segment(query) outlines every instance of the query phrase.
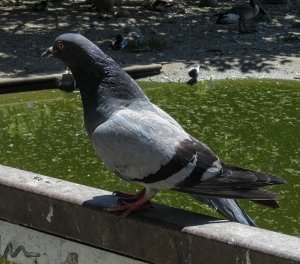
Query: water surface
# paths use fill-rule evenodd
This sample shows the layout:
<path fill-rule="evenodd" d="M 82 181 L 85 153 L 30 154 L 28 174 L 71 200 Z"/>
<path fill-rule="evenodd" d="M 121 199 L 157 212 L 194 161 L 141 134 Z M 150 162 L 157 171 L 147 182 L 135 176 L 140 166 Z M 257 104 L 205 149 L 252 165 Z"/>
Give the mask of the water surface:
<path fill-rule="evenodd" d="M 246 201 L 241 202 L 243 206 L 260 227 L 293 235 L 300 236 L 300 138 L 300 85 L 297 81 L 246 80 L 238 81 L 228 80 L 213 82 L 206 81 L 191 87 L 183 84 L 141 83 L 147 94 L 153 101 L 179 121 L 188 132 L 205 143 L 224 161 L 252 169 L 266 171 L 282 176 L 290 182 L 286 185 L 270 188 L 280 193 L 283 198 L 280 202 L 281 208 L 276 210 L 260 206 Z M 11 166 L 67 180 L 112 191 L 119 190 L 135 192 L 139 190 L 139 186 L 125 182 L 106 170 L 94 153 L 83 126 L 81 101 L 78 93 L 69 94 L 54 90 L 2 95 L 0 97 L 0 164 Z M 205 206 L 198 203 L 187 196 L 169 191 L 164 191 L 157 194 L 155 201 L 176 207 L 221 217 Z"/>

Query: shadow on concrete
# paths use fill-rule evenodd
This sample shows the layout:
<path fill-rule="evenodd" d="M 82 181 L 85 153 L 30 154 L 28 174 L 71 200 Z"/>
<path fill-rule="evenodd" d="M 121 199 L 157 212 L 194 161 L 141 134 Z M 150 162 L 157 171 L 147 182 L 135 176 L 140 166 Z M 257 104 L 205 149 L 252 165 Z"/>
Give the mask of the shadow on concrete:
<path fill-rule="evenodd" d="M 185 227 L 201 225 L 209 224 L 214 223 L 224 223 L 228 222 L 228 221 L 215 218 L 179 209 L 155 203 L 151 203 L 153 205 L 146 210 L 135 212 L 128 217 L 138 218 L 140 220 L 147 221 L 147 219 L 152 222 L 154 221 L 164 225 L 167 225 L 176 230 L 181 230 Z M 118 197 L 114 195 L 104 195 L 100 196 L 96 196 L 91 199 L 84 202 L 81 206 L 95 210 L 99 210 L 101 211 L 107 208 L 114 207 L 119 205 L 118 201 Z M 122 214 L 122 212 L 107 212 L 107 214 L 112 214 L 118 216 Z"/>

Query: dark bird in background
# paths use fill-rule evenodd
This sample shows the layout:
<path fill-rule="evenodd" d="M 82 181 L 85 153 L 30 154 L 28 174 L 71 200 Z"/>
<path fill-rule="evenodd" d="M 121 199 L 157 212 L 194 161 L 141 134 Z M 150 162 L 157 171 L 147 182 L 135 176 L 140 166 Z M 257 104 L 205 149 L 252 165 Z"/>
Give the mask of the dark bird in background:
<path fill-rule="evenodd" d="M 37 3 L 32 6 L 32 10 L 35 11 L 42 11 L 46 9 L 47 7 L 47 0 L 43 0 L 39 3 Z"/>
<path fill-rule="evenodd" d="M 218 14 L 217 24 L 232 24 L 239 23 L 239 32 L 242 33 L 249 33 L 249 32 L 246 28 L 246 21 L 253 18 L 259 14 L 259 13 L 265 15 L 267 15 L 266 14 L 265 10 L 261 8 L 256 4 L 254 0 L 250 0 L 250 5 L 243 5 L 234 7 L 228 11 L 223 13 Z"/>
<path fill-rule="evenodd" d="M 98 9 L 99 15 L 100 17 L 100 13 L 101 11 L 106 14 L 106 18 L 108 18 L 108 15 L 112 13 L 113 13 L 114 8 L 116 1 L 114 0 L 93 0 L 93 3 L 96 7 Z"/>
<path fill-rule="evenodd" d="M 187 194 L 204 203 L 209 205 L 230 220 L 254 226 L 255 224 L 239 205 L 235 199 L 247 199 L 257 203 L 275 208 L 279 206 L 276 201 L 280 198 L 278 194 L 261 189 L 261 187 L 286 183 L 284 179 L 269 173 L 259 172 L 228 164 L 222 161 L 204 144 L 189 134 L 168 114 L 151 102 L 139 86 L 117 63 L 105 54 L 93 43 L 81 35 L 68 33 L 58 36 L 52 45 L 42 56 L 54 56 L 60 59 L 69 67 L 80 90 L 83 106 L 85 127 L 95 150 L 107 168 L 123 179 L 142 185 L 144 188 L 137 194 L 116 193 L 124 203 L 116 207 L 105 209 L 109 211 L 124 211 L 121 217 L 125 217 L 130 213 L 137 210 L 150 201 L 159 190 L 168 189 Z"/>
<path fill-rule="evenodd" d="M 112 42 L 112 48 L 115 50 L 119 50 L 124 49 L 127 45 L 128 43 L 126 39 L 120 34 L 118 34 Z"/>
<path fill-rule="evenodd" d="M 195 66 L 191 68 L 188 72 L 189 77 L 192 78 L 186 83 L 190 85 L 196 84 L 200 73 L 200 64 L 196 64 Z"/>

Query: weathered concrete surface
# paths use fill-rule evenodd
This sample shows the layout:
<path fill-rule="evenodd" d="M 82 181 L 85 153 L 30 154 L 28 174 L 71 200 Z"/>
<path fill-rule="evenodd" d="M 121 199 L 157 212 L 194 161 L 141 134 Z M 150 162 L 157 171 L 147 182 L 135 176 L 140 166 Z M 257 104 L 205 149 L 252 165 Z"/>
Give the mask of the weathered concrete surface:
<path fill-rule="evenodd" d="M 108 192 L 40 175 L 3 166 L 0 166 L 0 218 L 6 220 L 59 236 L 88 244 L 96 247 L 103 248 L 154 263 L 192 263 L 203 264 L 212 263 L 233 264 L 251 263 L 260 264 L 283 264 L 300 263 L 300 238 L 220 220 L 181 210 L 159 205 L 154 205 L 154 209 L 148 212 L 136 213 L 120 222 L 115 214 L 104 212 L 104 208 L 116 205 L 118 199 Z"/>
<path fill-rule="evenodd" d="M 133 259 L 104 250 L 78 243 L 28 228 L 0 220 L 0 264 L 2 260 L 7 260 L 19 264 L 67 264 L 141 264 L 145 262 Z"/>

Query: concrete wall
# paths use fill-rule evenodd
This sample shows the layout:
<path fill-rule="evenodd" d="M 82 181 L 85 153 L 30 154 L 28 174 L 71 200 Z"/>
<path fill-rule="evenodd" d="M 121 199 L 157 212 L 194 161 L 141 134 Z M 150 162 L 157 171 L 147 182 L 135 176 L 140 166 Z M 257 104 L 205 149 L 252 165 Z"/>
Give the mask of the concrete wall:
<path fill-rule="evenodd" d="M 5 249 L 11 241 L 15 249 L 22 244 L 29 251 L 35 249 L 31 253 L 48 254 L 52 259 L 58 258 L 59 254 L 54 252 L 52 258 L 47 248 L 39 245 L 48 240 L 43 238 L 46 232 L 53 239 L 58 239 L 70 240 L 65 243 L 76 243 L 76 249 L 82 245 L 82 250 L 73 251 L 61 249 L 61 258 L 58 263 L 70 263 L 62 261 L 71 253 L 94 255 L 107 253 L 108 260 L 111 256 L 105 250 L 125 255 L 124 260 L 134 263 L 139 260 L 130 259 L 129 257 L 142 260 L 148 263 L 184 263 L 211 264 L 216 263 L 227 264 L 277 264 L 300 263 L 300 238 L 290 236 L 252 227 L 246 226 L 160 205 L 155 204 L 153 210 L 146 212 L 139 212 L 121 221 L 117 219 L 117 214 L 107 213 L 102 209 L 116 205 L 118 199 L 108 192 L 12 168 L 0 166 L 0 219 L 14 224 L 12 228 L 19 228 L 15 224 L 30 228 L 26 231 L 17 231 L 18 236 L 9 237 L 9 232 L 2 231 L 10 225 L 2 221 L 0 225 L 1 243 L 0 253 L 2 257 Z M 95 253 L 77 253 L 85 252 L 86 246 L 91 246 Z M 35 256 L 38 262 L 34 262 L 30 258 L 31 263 L 49 263 Z M 77 257 L 77 263 L 95 263 L 83 260 L 79 262 Z M 57 242 L 57 247 L 62 248 L 61 242 Z M 35 238 L 30 240 L 30 231 Z M 25 264 L 25 262 L 15 262 Z"/>
<path fill-rule="evenodd" d="M 0 253 L 2 260 L 7 260 L 13 263 L 26 264 L 41 264 L 45 263 L 50 264 L 129 264 L 140 264 L 147 263 L 100 249 L 72 241 L 56 236 L 51 235 L 18 225 L 3 221 L 0 220 Z"/>

